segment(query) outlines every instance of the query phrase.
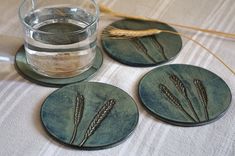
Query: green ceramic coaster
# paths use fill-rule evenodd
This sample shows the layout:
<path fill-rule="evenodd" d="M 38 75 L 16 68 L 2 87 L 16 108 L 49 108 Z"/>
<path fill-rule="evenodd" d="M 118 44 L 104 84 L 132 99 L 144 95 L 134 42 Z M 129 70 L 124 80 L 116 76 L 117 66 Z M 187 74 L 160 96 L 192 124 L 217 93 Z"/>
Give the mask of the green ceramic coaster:
<path fill-rule="evenodd" d="M 98 47 L 94 63 L 90 69 L 84 72 L 77 76 L 69 78 L 51 78 L 43 76 L 35 72 L 29 65 L 26 60 L 25 51 L 23 45 L 18 51 L 16 54 L 15 59 L 15 65 L 17 70 L 22 76 L 31 81 L 38 84 L 46 86 L 59 87 L 69 84 L 82 81 L 87 79 L 94 75 L 102 65 L 103 59 L 102 53 Z"/>
<path fill-rule="evenodd" d="M 138 122 L 138 116 L 139 116 L 137 107 L 133 99 L 124 91 L 116 87 L 107 84 L 92 82 L 83 82 L 66 86 L 50 94 L 44 102 L 41 109 L 41 120 L 47 132 L 52 136 L 62 143 L 81 149 L 91 150 L 96 149 L 102 149 L 111 147 L 125 140 L 134 130 Z"/>
<path fill-rule="evenodd" d="M 171 124 L 182 126 L 197 126 L 206 124 L 222 117 L 230 105 L 232 96 L 229 88 L 225 82 L 219 77 L 213 73 L 209 71 L 202 68 L 189 65 L 174 64 L 172 65 L 168 65 L 157 68 L 151 71 L 144 76 L 140 82 L 139 87 L 139 95 L 142 102 L 145 107 L 154 115 L 162 120 Z"/>
<path fill-rule="evenodd" d="M 182 41 L 180 36 L 168 33 L 162 33 L 146 37 L 137 38 L 123 39 L 118 38 L 116 39 L 108 37 L 107 33 L 104 33 L 101 38 L 103 47 L 106 52 L 114 59 L 122 63 L 127 65 L 134 66 L 145 67 L 152 66 L 167 62 L 175 58 L 181 49 L 182 45 Z M 134 20 L 121 20 L 111 24 L 112 27 L 120 28 L 122 29 L 141 30 L 152 29 L 154 28 L 176 32 L 176 30 L 169 26 L 169 25 L 157 22 L 140 21 Z M 106 29 L 103 31 L 106 32 Z"/>

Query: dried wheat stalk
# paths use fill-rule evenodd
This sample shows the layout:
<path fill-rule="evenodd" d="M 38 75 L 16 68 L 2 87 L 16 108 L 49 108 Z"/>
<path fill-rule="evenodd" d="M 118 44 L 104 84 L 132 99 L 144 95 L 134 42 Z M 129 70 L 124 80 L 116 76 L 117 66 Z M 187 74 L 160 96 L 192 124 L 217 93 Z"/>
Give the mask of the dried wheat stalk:
<path fill-rule="evenodd" d="M 146 21 L 156 22 L 168 24 L 170 25 L 179 27 L 196 31 L 200 31 L 206 33 L 211 34 L 228 38 L 232 38 L 233 39 L 235 38 L 235 34 L 229 33 L 213 30 L 205 29 L 193 26 L 188 26 L 174 23 L 161 21 L 162 20 L 148 18 L 140 16 L 135 16 L 122 13 L 116 12 L 105 6 L 106 5 L 99 4 L 100 11 L 103 13 L 113 16 L 129 19 L 139 20 Z"/>
<path fill-rule="evenodd" d="M 103 36 L 108 35 L 106 36 L 112 37 L 116 37 L 116 38 L 120 37 L 129 38 L 133 38 L 140 37 L 149 36 L 161 33 L 162 31 L 158 29 L 154 29 L 138 30 L 134 30 L 120 29 L 112 26 L 108 26 L 102 33 Z"/>

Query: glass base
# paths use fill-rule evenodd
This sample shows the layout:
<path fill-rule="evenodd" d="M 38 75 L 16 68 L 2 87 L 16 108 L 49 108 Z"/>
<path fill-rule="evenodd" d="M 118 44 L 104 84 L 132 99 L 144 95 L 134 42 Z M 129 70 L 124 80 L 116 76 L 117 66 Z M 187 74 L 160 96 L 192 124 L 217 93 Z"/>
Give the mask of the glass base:
<path fill-rule="evenodd" d="M 35 66 L 30 65 L 31 68 L 37 73 L 43 76 L 45 76 L 51 78 L 69 78 L 77 76 L 90 69 L 93 63 L 92 61 L 92 63 L 81 69 L 75 70 L 76 71 L 61 72 L 45 71 L 43 71 L 39 69 L 34 67 Z"/>

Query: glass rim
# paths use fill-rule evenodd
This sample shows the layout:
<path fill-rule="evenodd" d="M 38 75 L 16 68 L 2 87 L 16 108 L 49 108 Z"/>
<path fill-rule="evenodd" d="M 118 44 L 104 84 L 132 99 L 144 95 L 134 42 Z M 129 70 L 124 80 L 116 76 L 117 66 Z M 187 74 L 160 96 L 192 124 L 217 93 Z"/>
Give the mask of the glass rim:
<path fill-rule="evenodd" d="M 98 21 L 100 12 L 99 7 L 96 1 L 94 0 L 90 0 L 95 8 L 95 14 L 94 18 L 95 17 L 93 21 L 91 22 L 85 27 L 79 30 L 68 32 L 63 32 L 63 34 L 72 34 L 81 33 L 85 31 L 94 24 Z M 59 34 L 57 33 L 48 32 L 36 29 L 31 26 L 24 21 L 24 17 L 21 16 L 22 10 L 22 8 L 25 2 L 29 0 L 23 0 L 23 1 L 20 5 L 19 9 L 18 10 L 18 15 L 22 24 L 31 30 L 35 31 L 36 32 L 44 34 L 48 34 L 52 35 L 55 34 Z"/>

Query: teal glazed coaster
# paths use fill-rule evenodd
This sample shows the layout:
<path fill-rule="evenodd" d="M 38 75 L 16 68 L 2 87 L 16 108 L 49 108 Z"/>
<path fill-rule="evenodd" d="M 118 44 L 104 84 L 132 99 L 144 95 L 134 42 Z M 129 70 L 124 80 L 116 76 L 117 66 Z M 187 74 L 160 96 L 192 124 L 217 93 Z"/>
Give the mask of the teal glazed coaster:
<path fill-rule="evenodd" d="M 167 62 L 175 58 L 181 49 L 182 45 L 182 41 L 180 36 L 168 33 L 162 33 L 146 37 L 134 38 L 128 38 L 128 39 L 109 37 L 107 30 L 111 27 L 123 29 L 138 30 L 154 29 L 154 28 L 176 32 L 176 30 L 169 26 L 169 25 L 157 22 L 140 21 L 134 20 L 121 20 L 113 23 L 109 26 L 105 29 L 101 39 L 102 41 L 102 45 L 104 49 L 107 53 L 109 55 L 114 59 L 124 64 L 132 66 L 145 67 L 157 65 Z"/>
<path fill-rule="evenodd" d="M 103 61 L 103 58 L 101 50 L 98 48 L 96 49 L 97 51 L 94 63 L 90 69 L 82 73 L 77 76 L 69 78 L 52 78 L 46 77 L 35 72 L 30 66 L 27 62 L 26 59 L 25 50 L 23 46 L 18 50 L 18 51 L 16 54 L 15 61 L 15 65 L 18 72 L 25 78 L 33 82 L 44 86 L 59 87 L 69 84 L 82 81 L 87 79 L 94 75 L 98 70 L 101 66 Z"/>
<path fill-rule="evenodd" d="M 85 82 L 69 85 L 57 90 L 47 97 L 41 108 L 41 120 L 47 132 L 54 138 L 60 142 L 80 149 L 91 150 L 108 148 L 114 146 L 123 141 L 131 134 L 137 125 L 139 115 L 137 107 L 133 99 L 124 91 L 116 87 L 107 84 L 92 82 Z"/>
<path fill-rule="evenodd" d="M 232 97 L 231 92 L 229 88 L 225 82 L 219 77 L 213 73 L 209 71 L 199 67 L 188 65 L 176 64 L 168 65 L 157 68 L 151 71 L 144 76 L 140 82 L 139 87 L 139 95 L 142 102 L 145 107 L 154 115 L 158 118 L 162 120 L 171 124 L 182 126 L 197 126 L 206 124 L 216 120 L 223 116 L 230 105 Z"/>

